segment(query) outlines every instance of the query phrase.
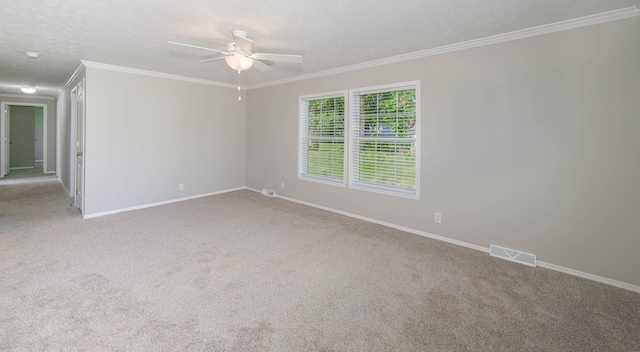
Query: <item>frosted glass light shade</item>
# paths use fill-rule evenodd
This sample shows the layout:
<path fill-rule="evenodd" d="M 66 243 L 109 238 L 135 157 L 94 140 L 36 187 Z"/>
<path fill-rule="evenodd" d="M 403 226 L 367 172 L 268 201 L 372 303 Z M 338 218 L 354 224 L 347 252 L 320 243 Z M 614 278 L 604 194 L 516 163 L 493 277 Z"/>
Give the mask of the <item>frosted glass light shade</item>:
<path fill-rule="evenodd" d="M 227 56 L 226 55 L 225 60 L 229 67 L 235 70 L 240 71 L 246 70 L 252 67 L 254 62 L 254 59 L 245 56 L 239 53 L 234 53 L 233 55 Z"/>

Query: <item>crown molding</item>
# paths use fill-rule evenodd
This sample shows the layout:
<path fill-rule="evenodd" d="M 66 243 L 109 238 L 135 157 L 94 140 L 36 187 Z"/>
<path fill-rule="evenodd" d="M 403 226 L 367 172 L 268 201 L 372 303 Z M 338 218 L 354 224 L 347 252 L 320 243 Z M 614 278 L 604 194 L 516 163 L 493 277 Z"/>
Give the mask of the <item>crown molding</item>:
<path fill-rule="evenodd" d="M 609 22 L 620 20 L 640 15 L 640 9 L 636 6 L 625 8 L 544 25 L 529 28 L 487 37 L 462 42 L 414 52 L 366 62 L 307 74 L 301 75 L 249 86 L 246 88 L 251 89 L 260 88 L 316 78 L 359 70 L 411 60 L 484 46 L 532 37 L 589 26 Z"/>
<path fill-rule="evenodd" d="M 67 80 L 64 85 L 59 88 L 58 92 L 58 96 L 60 96 L 65 89 L 80 75 L 85 68 L 84 63 L 83 65 L 82 61 L 73 73 Z"/>
<path fill-rule="evenodd" d="M 17 98 L 21 99 L 40 100 L 54 100 L 57 98 L 49 96 L 31 95 L 10 94 L 0 94 L 0 97 L 5 98 Z"/>
<path fill-rule="evenodd" d="M 82 60 L 80 62 L 86 67 L 133 74 L 168 79 L 214 86 L 237 89 L 237 85 L 226 83 L 207 80 L 177 75 L 158 72 L 114 65 Z"/>

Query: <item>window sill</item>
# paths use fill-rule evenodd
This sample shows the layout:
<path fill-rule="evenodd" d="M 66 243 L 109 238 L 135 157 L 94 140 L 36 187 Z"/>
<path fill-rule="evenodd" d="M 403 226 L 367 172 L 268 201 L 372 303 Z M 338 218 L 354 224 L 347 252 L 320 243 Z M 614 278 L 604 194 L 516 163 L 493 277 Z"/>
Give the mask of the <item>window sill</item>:
<path fill-rule="evenodd" d="M 365 185 L 353 184 L 349 184 L 349 188 L 356 190 L 371 192 L 376 193 L 398 197 L 411 199 L 418 200 L 420 199 L 418 191 L 413 192 L 407 191 L 406 192 L 393 190 L 382 187 L 378 187 Z"/>
<path fill-rule="evenodd" d="M 300 180 L 307 181 L 324 184 L 329 185 L 346 188 L 346 184 L 344 181 L 340 181 L 329 179 L 319 177 L 315 177 L 305 176 L 299 175 L 298 178 Z"/>

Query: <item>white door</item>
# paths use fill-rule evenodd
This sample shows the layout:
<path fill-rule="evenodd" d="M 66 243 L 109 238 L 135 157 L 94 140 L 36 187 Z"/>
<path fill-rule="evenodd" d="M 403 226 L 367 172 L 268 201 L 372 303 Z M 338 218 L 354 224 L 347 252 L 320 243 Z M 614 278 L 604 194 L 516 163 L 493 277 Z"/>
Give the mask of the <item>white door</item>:
<path fill-rule="evenodd" d="M 84 80 L 77 85 L 76 114 L 76 158 L 75 163 L 76 167 L 75 174 L 76 185 L 75 202 L 74 200 L 75 206 L 79 208 L 81 212 L 84 212 L 83 204 L 84 178 L 84 99 Z"/>

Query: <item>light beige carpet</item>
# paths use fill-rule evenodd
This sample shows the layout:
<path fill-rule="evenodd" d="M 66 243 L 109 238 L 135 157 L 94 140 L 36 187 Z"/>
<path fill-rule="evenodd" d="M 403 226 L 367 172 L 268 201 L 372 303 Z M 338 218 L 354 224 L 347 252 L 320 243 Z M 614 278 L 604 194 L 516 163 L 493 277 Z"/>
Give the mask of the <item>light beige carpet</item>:
<path fill-rule="evenodd" d="M 10 169 L 8 174 L 1 178 L 0 179 L 0 186 L 5 185 L 23 183 L 44 182 L 56 180 L 57 176 L 54 174 L 47 174 L 43 172 L 43 166 L 41 162 L 35 163 L 35 167 L 31 168 L 21 169 Z"/>
<path fill-rule="evenodd" d="M 89 350 L 94 351 L 627 351 L 640 350 L 640 294 L 540 268 L 532 268 L 500 260 L 482 253 L 248 191 L 240 191 L 83 221 L 58 182 L 0 186 L 0 350 L 31 351 Z"/>

